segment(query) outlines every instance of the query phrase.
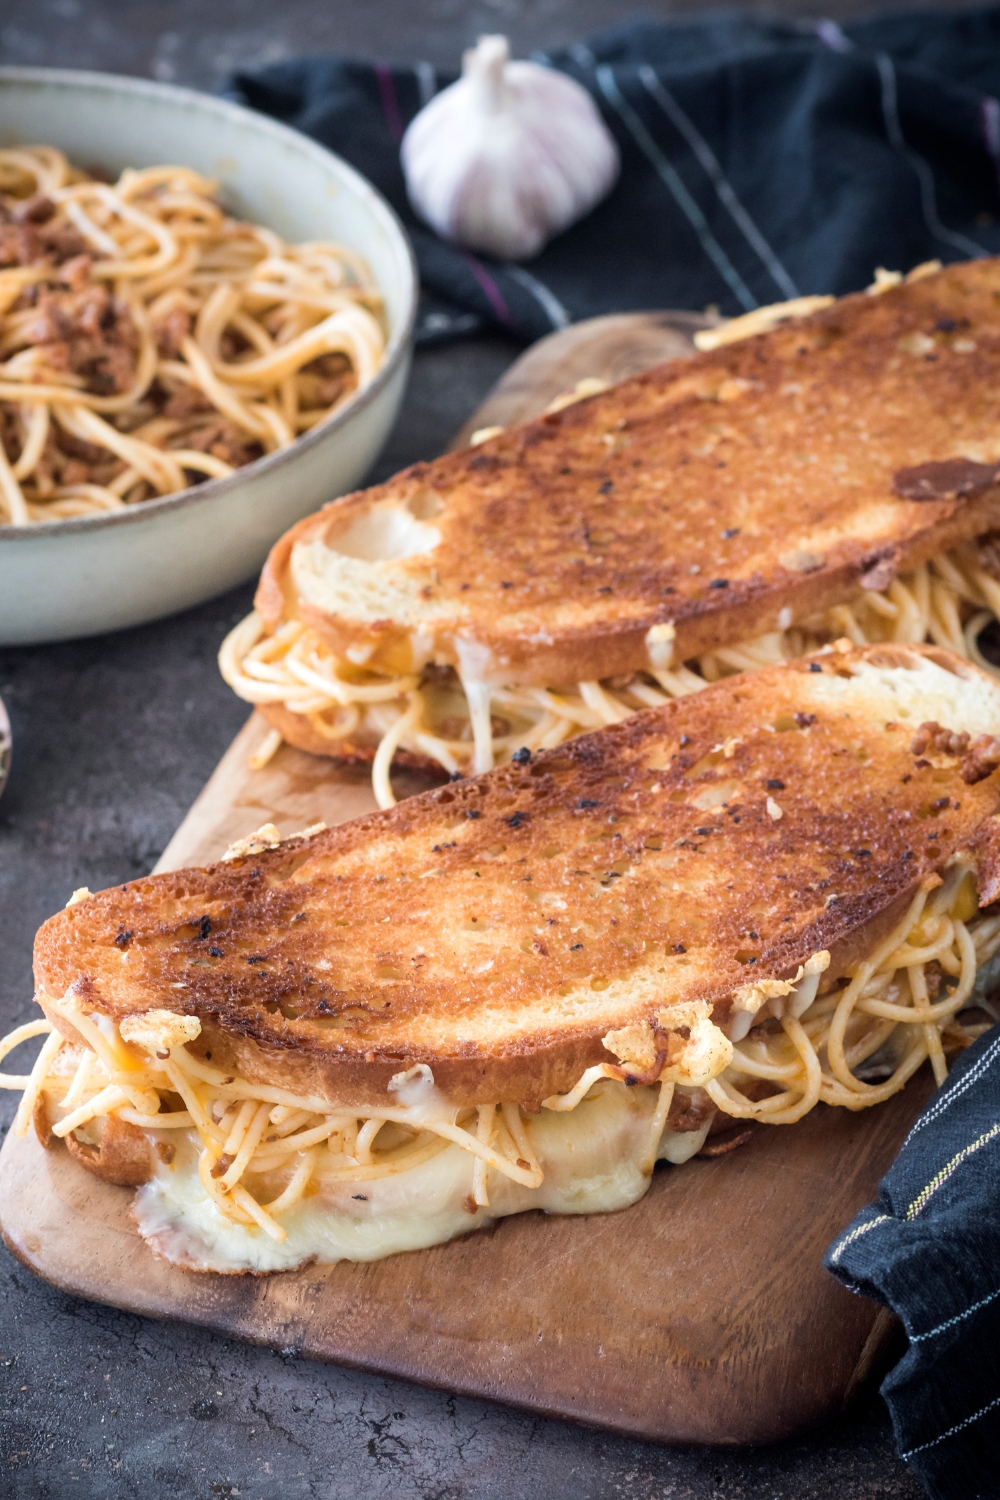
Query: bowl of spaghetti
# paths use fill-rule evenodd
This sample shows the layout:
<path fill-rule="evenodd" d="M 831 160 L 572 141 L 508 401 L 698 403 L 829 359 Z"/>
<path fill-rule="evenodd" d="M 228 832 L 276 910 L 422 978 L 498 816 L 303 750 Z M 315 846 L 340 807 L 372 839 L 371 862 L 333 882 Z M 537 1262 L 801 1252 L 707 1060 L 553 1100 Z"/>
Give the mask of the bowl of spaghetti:
<path fill-rule="evenodd" d="M 37 69 L 0 68 L 0 645 L 71 638 L 152 620 L 218 594 L 257 573 L 272 542 L 296 520 L 358 485 L 388 435 L 402 398 L 409 367 L 417 287 L 412 250 L 391 208 L 368 182 L 338 157 L 291 129 L 226 101 L 143 80 Z"/>

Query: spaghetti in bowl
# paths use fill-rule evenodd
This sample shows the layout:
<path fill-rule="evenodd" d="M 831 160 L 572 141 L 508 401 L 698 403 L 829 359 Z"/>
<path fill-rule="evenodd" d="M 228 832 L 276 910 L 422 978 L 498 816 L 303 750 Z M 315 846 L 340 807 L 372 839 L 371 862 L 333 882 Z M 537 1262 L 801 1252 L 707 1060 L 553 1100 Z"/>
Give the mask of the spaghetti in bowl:
<path fill-rule="evenodd" d="M 388 433 L 400 402 L 408 368 L 416 285 L 410 245 L 390 208 L 354 170 L 308 139 L 236 105 L 145 81 L 40 70 L 0 69 L 0 588 L 0 643 L 22 643 L 91 633 L 155 618 L 220 592 L 255 573 L 275 536 L 322 501 L 357 485 Z"/>
<path fill-rule="evenodd" d="M 218 184 L 183 166 L 127 168 L 113 185 L 79 170 L 51 146 L 0 149 L 0 513 L 8 524 L 23 525 L 107 512 L 230 474 L 324 421 L 374 379 L 386 351 L 379 292 L 362 256 L 337 243 L 287 244 L 271 230 L 230 217 L 218 202 Z"/>

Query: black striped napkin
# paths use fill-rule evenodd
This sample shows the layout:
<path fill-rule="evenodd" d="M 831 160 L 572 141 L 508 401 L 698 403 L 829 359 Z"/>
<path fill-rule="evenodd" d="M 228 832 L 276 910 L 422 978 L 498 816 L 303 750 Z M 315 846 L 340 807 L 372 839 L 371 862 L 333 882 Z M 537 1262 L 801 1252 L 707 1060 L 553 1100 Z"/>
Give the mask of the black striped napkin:
<path fill-rule="evenodd" d="M 916 1469 L 933 1500 L 995 1500 L 1000 1494 L 1000 1040 L 995 1027 L 968 1050 L 919 1118 L 879 1189 L 879 1201 L 866 1207 L 829 1249 L 824 1264 L 849 1287 L 886 1305 L 902 1320 L 908 1339 L 908 1350 L 883 1383 L 882 1391 L 892 1414 L 898 1452 Z"/>
<path fill-rule="evenodd" d="M 960 13 L 926 12 L 840 26 L 832 22 L 772 23 L 732 14 L 685 26 L 636 21 L 582 44 L 537 59 L 570 73 L 589 89 L 622 150 L 623 173 L 611 196 L 525 266 L 499 263 L 445 244 L 422 226 L 409 208 L 397 150 L 404 128 L 425 101 L 454 78 L 425 65 L 395 66 L 319 57 L 286 62 L 234 78 L 230 95 L 296 126 L 346 157 L 388 196 L 413 237 L 427 295 L 419 336 L 426 341 L 472 333 L 492 323 L 528 341 L 585 316 L 633 309 L 718 307 L 726 316 L 805 293 L 843 293 L 867 286 L 877 265 L 904 270 L 934 257 L 947 261 L 1000 252 L 1000 8 Z"/>

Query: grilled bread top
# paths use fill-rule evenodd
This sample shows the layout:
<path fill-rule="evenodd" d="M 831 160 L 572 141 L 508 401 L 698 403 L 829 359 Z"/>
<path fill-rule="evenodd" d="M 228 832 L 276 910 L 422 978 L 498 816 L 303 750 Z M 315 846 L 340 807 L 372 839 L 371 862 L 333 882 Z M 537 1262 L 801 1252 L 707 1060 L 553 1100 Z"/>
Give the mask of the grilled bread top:
<path fill-rule="evenodd" d="M 991 468 L 1000 454 L 1000 259 L 955 265 L 877 296 L 848 296 L 821 312 L 683 362 L 678 360 L 472 448 L 412 467 L 381 486 L 337 500 L 287 533 L 274 547 L 262 576 L 256 604 L 269 629 L 293 615 L 320 627 L 337 653 L 401 672 L 432 658 L 485 680 L 546 684 L 599 678 L 648 666 L 647 633 L 652 625 L 673 623 L 675 661 L 775 628 L 784 609 L 796 620 L 868 588 L 885 588 L 895 572 L 1000 521 L 1000 496 Z M 900 473 L 925 464 L 940 466 L 916 478 Z M 979 464 L 940 468 L 959 457 Z"/>
<path fill-rule="evenodd" d="M 39 999 L 65 997 L 117 1019 L 156 1007 L 199 1016 L 204 1029 L 197 1050 L 249 1077 L 349 1102 L 386 1104 L 386 1085 L 395 1072 L 425 1062 L 453 1102 L 535 1101 L 573 1084 L 587 1065 L 613 1061 L 601 1040 L 610 1029 L 642 1025 L 676 1002 L 708 1001 L 725 1020 L 734 989 L 758 978 L 790 977 L 810 955 L 827 948 L 842 972 L 927 875 L 978 840 L 999 803 L 1000 684 L 949 653 L 933 648 L 883 646 L 851 649 L 725 681 L 515 765 L 414 797 L 392 809 L 228 863 L 149 877 L 86 898 L 45 922 L 34 946 Z M 990 743 L 983 747 L 911 748 L 924 720 Z"/>

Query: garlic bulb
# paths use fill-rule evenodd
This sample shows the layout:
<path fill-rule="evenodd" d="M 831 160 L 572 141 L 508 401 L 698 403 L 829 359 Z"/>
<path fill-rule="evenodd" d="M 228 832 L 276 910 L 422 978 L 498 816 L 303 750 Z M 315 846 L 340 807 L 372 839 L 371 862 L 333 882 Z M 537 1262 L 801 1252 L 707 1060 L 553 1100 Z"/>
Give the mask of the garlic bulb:
<path fill-rule="evenodd" d="M 620 166 L 618 149 L 586 89 L 564 74 L 530 62 L 509 62 L 509 44 L 504 36 L 485 36 L 464 56 L 462 77 L 431 100 L 412 121 L 403 138 L 401 152 L 410 200 L 416 212 L 444 237 L 498 257 L 519 260 L 536 255 L 549 239 L 584 215 L 611 190 Z"/>

